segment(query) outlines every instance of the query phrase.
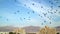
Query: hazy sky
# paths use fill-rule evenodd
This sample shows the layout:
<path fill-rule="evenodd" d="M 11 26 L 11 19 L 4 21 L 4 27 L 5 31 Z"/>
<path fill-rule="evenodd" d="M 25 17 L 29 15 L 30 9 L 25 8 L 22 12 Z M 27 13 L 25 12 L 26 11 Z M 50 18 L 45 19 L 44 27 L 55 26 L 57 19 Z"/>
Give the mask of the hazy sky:
<path fill-rule="evenodd" d="M 60 26 L 60 0 L 0 0 L 0 26 L 14 26 L 18 27 L 31 26 L 38 26 L 42 27 L 47 25 L 48 26 L 53 26 L 51 27 Z"/>

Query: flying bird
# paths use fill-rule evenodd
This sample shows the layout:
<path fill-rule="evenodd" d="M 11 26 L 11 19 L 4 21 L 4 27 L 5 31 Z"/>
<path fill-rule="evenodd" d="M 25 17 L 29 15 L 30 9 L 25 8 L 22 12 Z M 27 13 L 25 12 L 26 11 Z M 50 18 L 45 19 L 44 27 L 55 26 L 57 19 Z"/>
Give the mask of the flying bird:
<path fill-rule="evenodd" d="M 26 19 L 25 17 L 24 19 Z"/>
<path fill-rule="evenodd" d="M 3 17 L 1 16 L 0 16 L 1 19 Z"/>
<path fill-rule="evenodd" d="M 30 14 L 30 12 L 26 12 L 29 14 Z"/>
<path fill-rule="evenodd" d="M 50 23 L 51 25 L 51 22 Z"/>
<path fill-rule="evenodd" d="M 16 14 L 16 12 L 13 13 Z"/>
<path fill-rule="evenodd" d="M 53 14 L 53 12 L 49 12 L 52 14 Z"/>
<path fill-rule="evenodd" d="M 32 13 L 35 13 L 33 10 Z"/>
<path fill-rule="evenodd" d="M 43 13 L 43 14 L 46 18 L 47 13 Z"/>
<path fill-rule="evenodd" d="M 17 2 L 17 0 L 13 0 L 16 2 Z"/>
<path fill-rule="evenodd" d="M 40 14 L 39 15 L 40 17 Z"/>
<path fill-rule="evenodd" d="M 9 20 L 7 19 L 6 19 L 7 21 Z"/>
<path fill-rule="evenodd" d="M 43 6 L 40 7 L 43 8 Z"/>
<path fill-rule="evenodd" d="M 44 20 L 44 23 L 46 23 L 46 20 Z"/>
<path fill-rule="evenodd" d="M 43 25 L 43 23 L 40 24 Z"/>
<path fill-rule="evenodd" d="M 32 5 L 35 5 L 33 2 Z"/>
<path fill-rule="evenodd" d="M 60 9 L 60 6 L 58 6 L 59 7 Z"/>
<path fill-rule="evenodd" d="M 19 13 L 21 11 L 18 10 L 17 12 Z"/>

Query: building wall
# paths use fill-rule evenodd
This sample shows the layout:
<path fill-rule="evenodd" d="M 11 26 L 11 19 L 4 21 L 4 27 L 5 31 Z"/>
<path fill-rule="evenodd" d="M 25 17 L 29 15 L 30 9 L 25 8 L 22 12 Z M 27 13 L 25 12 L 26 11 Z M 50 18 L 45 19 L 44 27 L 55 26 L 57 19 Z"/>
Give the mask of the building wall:
<path fill-rule="evenodd" d="M 12 32 L 16 32 L 16 34 L 18 33 L 22 34 L 26 34 L 25 30 L 23 29 L 16 29 Z"/>
<path fill-rule="evenodd" d="M 0 34 L 9 34 L 9 32 L 0 32 Z"/>
<path fill-rule="evenodd" d="M 44 27 L 46 28 L 42 28 L 39 32 L 39 34 L 56 34 L 56 30 L 54 28 L 50 28 L 46 26 Z"/>

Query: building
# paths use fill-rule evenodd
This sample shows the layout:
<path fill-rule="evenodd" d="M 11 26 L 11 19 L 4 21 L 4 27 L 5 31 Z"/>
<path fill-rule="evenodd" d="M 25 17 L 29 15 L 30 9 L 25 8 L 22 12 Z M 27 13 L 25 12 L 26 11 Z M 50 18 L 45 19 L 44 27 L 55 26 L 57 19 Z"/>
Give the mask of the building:
<path fill-rule="evenodd" d="M 21 28 L 19 29 L 14 29 L 13 33 L 20 34 L 26 34 L 25 30 Z"/>
<path fill-rule="evenodd" d="M 40 28 L 41 27 L 35 26 L 29 26 L 22 28 L 25 29 L 26 33 L 27 34 L 38 34 L 38 32 Z"/>
<path fill-rule="evenodd" d="M 0 34 L 9 34 L 9 32 L 0 32 Z"/>
<path fill-rule="evenodd" d="M 10 29 L 12 28 L 8 29 L 7 29 L 2 30 L 4 31 L 0 30 L 0 34 L 10 34 L 8 33 L 12 32 L 16 34 L 59 34 L 60 33 L 60 29 L 51 28 L 46 26 L 43 28 L 38 27 L 40 26 L 28 26 L 26 27 L 20 28 L 16 28 Z M 13 29 L 14 29 L 14 30 L 13 31 Z"/>
<path fill-rule="evenodd" d="M 46 26 L 43 28 L 41 28 L 37 26 L 28 26 L 26 27 L 18 29 L 16 29 L 12 32 L 16 32 L 16 34 L 56 34 L 56 29 L 52 28 L 50 28 Z"/>
<path fill-rule="evenodd" d="M 46 25 L 45 28 L 40 29 L 39 34 L 56 34 L 56 29 L 47 27 Z"/>

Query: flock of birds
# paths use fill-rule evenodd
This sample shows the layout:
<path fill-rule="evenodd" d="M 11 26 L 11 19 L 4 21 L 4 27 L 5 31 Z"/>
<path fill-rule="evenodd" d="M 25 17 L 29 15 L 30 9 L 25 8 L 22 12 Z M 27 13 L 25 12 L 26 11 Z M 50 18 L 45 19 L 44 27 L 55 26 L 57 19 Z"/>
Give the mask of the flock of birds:
<path fill-rule="evenodd" d="M 54 7 L 53 9 L 54 6 L 50 6 L 51 10 L 48 10 L 47 13 L 42 13 L 42 15 L 38 14 L 38 16 L 42 18 L 45 17 L 49 19 L 49 20 L 53 19 L 46 15 L 50 14 L 53 15 L 51 14 L 56 14 L 56 13 L 60 14 L 60 12 L 57 8 L 55 11 L 53 11 Z M 17 11 L 12 14 L 16 14 L 14 15 L 18 14 L 20 11 L 21 10 L 17 10 Z M 26 20 L 25 16 L 24 18 L 20 17 L 20 20 Z M 45 20 L 42 21 L 44 22 L 40 24 L 43 25 L 44 25 L 44 23 L 48 22 Z M 53 0 L 57 3 L 59 3 L 59 0 Z M 29 16 L 28 19 L 29 20 L 31 20 L 31 16 Z M 48 2 L 51 3 L 53 5 L 54 3 L 50 1 Z M 32 11 L 33 15 L 35 12 L 36 11 Z M 27 14 L 30 15 L 30 12 L 27 12 Z M 33 3 L 32 5 L 34 6 L 36 4 Z M 8 17 L 6 20 L 7 21 L 9 21 Z M 60 8 L 60 4 L 59 6 L 56 7 Z M 49 23 L 52 24 L 51 20 Z M 42 5 L 41 8 L 44 8 Z M 0 18 L 2 18 L 1 15 Z M 14 1 L 16 2 L 17 0 Z M 24 6 L 26 6 L 25 4 Z M 52 12 L 51 13 L 51 11 L 52 11 Z"/>

